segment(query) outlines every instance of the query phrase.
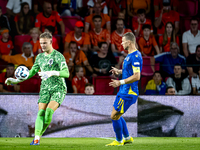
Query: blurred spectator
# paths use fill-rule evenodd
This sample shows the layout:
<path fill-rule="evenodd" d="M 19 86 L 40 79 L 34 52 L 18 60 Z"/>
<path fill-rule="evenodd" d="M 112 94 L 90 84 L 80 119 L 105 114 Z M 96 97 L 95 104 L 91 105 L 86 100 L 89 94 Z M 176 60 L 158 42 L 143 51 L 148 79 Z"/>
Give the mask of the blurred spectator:
<path fill-rule="evenodd" d="M 94 90 L 94 85 L 90 83 L 86 83 L 85 86 L 85 94 L 88 95 L 93 95 L 95 91 Z"/>
<path fill-rule="evenodd" d="M 3 55 L 11 55 L 12 53 L 12 49 L 14 48 L 13 43 L 10 39 L 9 41 L 9 30 L 5 28 L 4 28 L 2 29 L 1 30 L 2 39 L 1 37 L 0 41 L 0 54 Z"/>
<path fill-rule="evenodd" d="M 87 4 L 90 10 L 90 14 L 94 13 L 93 12 L 93 8 L 95 3 L 100 3 L 103 11 L 103 14 L 108 14 L 108 8 L 105 0 L 88 0 Z"/>
<path fill-rule="evenodd" d="M 170 3 L 171 9 L 172 7 L 174 11 L 177 11 L 179 3 L 179 0 L 156 0 L 152 1 L 154 2 L 154 12 L 155 12 L 163 8 L 163 2 L 168 1 Z"/>
<path fill-rule="evenodd" d="M 114 55 L 115 56 L 119 56 L 125 53 L 127 53 L 127 50 L 126 52 L 121 44 L 122 42 L 122 37 L 125 33 L 129 32 L 133 32 L 129 29 L 125 29 L 124 26 L 124 20 L 122 19 L 117 19 L 116 22 L 116 30 L 112 32 L 111 37 L 111 49 Z"/>
<path fill-rule="evenodd" d="M 101 16 L 101 28 L 105 28 L 103 27 L 106 26 L 106 28 L 110 33 L 111 31 L 110 17 L 106 14 L 101 13 L 101 5 L 99 3 L 95 3 L 94 8 L 94 13 L 86 17 L 85 18 L 85 32 L 87 33 L 89 32 L 89 28 L 90 28 L 92 32 L 95 27 L 93 19 L 95 15 Z"/>
<path fill-rule="evenodd" d="M 138 16 L 137 20 L 134 20 L 132 26 L 133 26 L 133 30 L 135 34 L 136 38 L 137 37 L 143 36 L 143 32 L 142 27 L 143 25 L 148 24 L 151 26 L 151 33 L 153 33 L 153 28 L 151 20 L 146 18 L 145 13 L 146 15 L 145 9 L 139 9 L 137 12 L 137 16 Z"/>
<path fill-rule="evenodd" d="M 61 11 L 62 9 L 61 14 L 62 17 L 67 16 L 84 16 L 80 13 L 82 13 L 83 5 L 83 1 L 81 0 L 73 0 L 65 1 L 67 0 L 62 0 L 61 3 Z"/>
<path fill-rule="evenodd" d="M 122 11 L 118 13 L 118 18 L 121 19 L 125 20 L 125 15 Z"/>
<path fill-rule="evenodd" d="M 76 42 L 72 41 L 69 44 L 69 52 L 64 53 L 64 56 L 68 65 L 70 73 L 70 77 L 72 78 L 72 75 L 74 71 L 74 66 L 76 65 L 80 65 L 85 66 L 93 75 L 93 70 L 89 63 L 87 58 L 85 54 L 82 50 L 78 50 L 78 48 Z"/>
<path fill-rule="evenodd" d="M 35 59 L 35 58 L 32 51 L 32 45 L 28 42 L 24 42 L 22 48 L 22 52 L 24 53 L 20 54 L 12 55 L 13 56 L 7 55 L 0 55 L 0 59 L 2 59 L 7 62 L 10 63 L 12 63 L 16 65 L 24 65 L 28 67 L 29 69 L 33 66 Z"/>
<path fill-rule="evenodd" d="M 108 30 L 106 29 L 101 28 L 102 19 L 101 16 L 97 15 L 96 14 L 93 18 L 93 22 L 95 26 L 94 30 L 90 31 L 89 34 L 92 46 L 93 46 L 93 51 L 97 51 L 99 50 L 98 43 L 103 42 L 107 42 L 108 46 L 110 43 L 110 34 Z"/>
<path fill-rule="evenodd" d="M 179 42 L 179 38 L 180 37 L 176 36 L 174 27 L 172 23 L 171 22 L 167 22 L 165 28 L 165 30 L 164 35 L 159 36 L 159 40 L 160 52 L 169 52 L 170 50 L 170 42 L 176 42 L 180 47 Z"/>
<path fill-rule="evenodd" d="M 103 42 L 99 43 L 99 50 L 100 50 L 98 54 L 91 55 L 93 56 L 89 59 L 90 63 L 93 67 L 95 73 L 100 76 L 106 76 L 110 75 L 109 71 L 111 70 L 111 66 L 113 66 L 117 65 L 117 62 L 113 54 L 109 52 L 108 51 L 108 44 L 106 42 Z"/>
<path fill-rule="evenodd" d="M 14 64 L 10 63 L 7 65 L 6 72 L 0 74 L 0 92 L 19 92 L 20 90 L 20 85 L 16 84 L 12 85 L 7 85 L 5 84 L 5 80 L 10 77 L 15 78 L 14 75 L 15 68 Z"/>
<path fill-rule="evenodd" d="M 38 14 L 36 17 L 35 27 L 38 27 L 41 32 L 44 32 L 45 27 L 48 26 L 53 26 L 55 28 L 55 32 L 52 34 L 58 34 L 58 32 L 56 24 L 57 22 L 60 25 L 61 31 L 62 36 L 65 36 L 65 26 L 60 16 L 57 11 L 52 11 L 52 8 L 51 3 L 45 2 L 44 1 L 43 9 L 44 11 Z"/>
<path fill-rule="evenodd" d="M 21 8 L 21 4 L 24 2 L 27 2 L 29 5 L 30 10 L 32 7 L 32 0 L 8 0 L 8 2 L 6 6 L 7 10 L 7 15 L 8 17 L 12 16 L 13 17 L 17 15 L 19 13 L 20 13 Z"/>
<path fill-rule="evenodd" d="M 155 49 L 157 54 L 161 53 L 159 51 L 158 45 L 156 41 L 154 36 L 152 35 L 151 34 L 151 26 L 149 24 L 145 24 L 145 26 L 144 24 L 142 28 L 143 32 L 143 37 L 140 37 L 139 41 L 138 42 L 139 47 L 142 54 L 142 56 L 154 56 L 154 51 L 153 46 Z"/>
<path fill-rule="evenodd" d="M 90 38 L 88 34 L 83 32 L 84 26 L 83 22 L 81 21 L 77 21 L 74 28 L 74 31 L 69 32 L 66 36 L 65 38 L 64 53 L 67 52 L 69 52 L 69 43 L 72 41 L 76 42 L 78 46 L 78 50 L 79 49 L 86 53 L 88 50 L 90 43 Z"/>
<path fill-rule="evenodd" d="M 192 18 L 190 22 L 190 30 L 187 31 L 183 33 L 182 41 L 183 47 L 184 56 L 187 57 L 191 54 L 194 54 L 196 49 L 196 46 L 200 44 L 200 30 L 198 30 L 198 28 L 199 20 L 196 18 Z"/>
<path fill-rule="evenodd" d="M 15 16 L 14 20 L 15 22 L 16 27 L 18 35 L 27 34 L 28 34 L 31 28 L 33 27 L 34 23 L 34 19 L 31 14 L 30 11 L 29 4 L 27 2 L 23 2 L 22 4 L 21 2 L 21 10 L 19 14 Z"/>
<path fill-rule="evenodd" d="M 127 0 L 127 12 L 130 17 L 136 17 L 137 13 L 138 10 L 141 9 L 145 9 L 147 15 L 149 13 L 151 8 L 150 5 L 151 0 Z"/>
<path fill-rule="evenodd" d="M 57 39 L 53 36 L 52 39 L 52 47 L 57 50 L 59 51 L 59 47 Z M 44 32 L 48 32 L 52 34 L 54 33 L 55 29 L 53 26 L 46 26 Z"/>
<path fill-rule="evenodd" d="M 145 95 L 165 95 L 166 89 L 166 85 L 162 80 L 162 79 L 161 75 L 159 71 L 155 71 L 157 72 L 154 72 L 153 79 L 149 81 L 148 82 L 146 86 L 145 93 Z"/>
<path fill-rule="evenodd" d="M 155 19 L 154 24 L 157 29 L 157 34 L 162 35 L 160 34 L 164 34 L 165 28 L 167 22 L 172 22 L 175 26 L 175 33 L 178 33 L 179 29 L 179 22 L 180 20 L 179 13 L 173 10 L 171 10 L 170 2 L 166 2 L 164 3 L 163 1 L 163 8 L 155 13 Z"/>
<path fill-rule="evenodd" d="M 200 45 L 197 45 L 196 48 L 196 53 L 194 54 L 189 55 L 189 58 L 188 56 L 186 60 L 187 66 L 187 70 L 189 74 L 190 77 L 196 77 L 198 74 L 200 63 Z"/>
<path fill-rule="evenodd" d="M 165 95 L 175 95 L 175 90 L 172 86 L 168 86 L 166 89 L 166 91 Z"/>
<path fill-rule="evenodd" d="M 76 76 L 73 77 L 72 82 L 72 87 L 74 92 L 72 93 L 84 93 L 85 91 L 85 84 L 88 83 L 88 80 L 85 76 L 84 78 L 84 74 L 83 67 L 81 66 L 75 66 L 75 70 Z"/>
<path fill-rule="evenodd" d="M 175 91 L 176 95 L 187 95 L 191 93 L 191 87 L 189 79 L 182 74 L 182 69 L 181 65 L 177 64 L 174 67 L 174 74 L 170 77 L 168 78 L 166 82 L 167 86 L 170 86 L 174 87 L 176 92 Z"/>
<path fill-rule="evenodd" d="M 118 16 L 118 15 L 121 11 L 124 15 L 125 17 L 126 9 L 126 0 L 110 0 L 109 3 L 109 15 L 110 17 L 117 16 Z"/>
<path fill-rule="evenodd" d="M 35 27 L 31 29 L 30 32 L 31 39 L 30 42 L 32 44 L 33 50 L 32 50 L 34 55 L 36 55 L 40 53 L 42 53 L 42 51 L 39 41 L 39 29 Z"/>
<path fill-rule="evenodd" d="M 155 60 L 156 63 L 160 63 L 160 68 L 161 74 L 163 78 L 164 81 L 165 79 L 165 78 L 170 76 L 170 75 L 174 74 L 174 65 L 177 64 L 181 64 L 183 68 L 184 69 L 181 69 L 183 74 L 184 72 L 185 74 L 185 69 L 186 61 L 185 57 L 179 54 L 179 47 L 177 43 L 171 42 L 170 47 L 170 52 L 165 52 L 158 55 L 156 55 L 154 56 Z"/>
<path fill-rule="evenodd" d="M 9 29 L 11 31 L 10 25 L 8 19 L 6 15 L 3 15 L 2 11 L 2 7 L 0 7 L 0 29 L 5 28 Z"/>
<path fill-rule="evenodd" d="M 200 68 L 199 66 L 198 75 L 193 77 L 192 76 L 191 83 L 192 81 L 193 94 L 196 95 L 200 95 Z"/>
<path fill-rule="evenodd" d="M 58 0 L 33 0 L 33 7 L 35 15 L 36 14 L 40 14 L 38 13 L 43 12 L 43 6 L 44 2 L 48 2 L 49 3 L 53 6 L 53 10 L 56 11 L 57 11 L 57 6 Z"/>

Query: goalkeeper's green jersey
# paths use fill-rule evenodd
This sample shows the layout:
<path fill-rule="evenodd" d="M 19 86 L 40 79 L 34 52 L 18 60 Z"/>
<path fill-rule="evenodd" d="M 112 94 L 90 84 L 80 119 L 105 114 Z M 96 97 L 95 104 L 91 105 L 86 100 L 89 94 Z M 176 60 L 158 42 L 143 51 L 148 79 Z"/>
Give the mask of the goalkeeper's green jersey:
<path fill-rule="evenodd" d="M 53 50 L 51 54 L 45 55 L 45 53 L 41 53 L 37 55 L 35 62 L 29 73 L 29 77 L 27 78 L 30 78 L 36 74 L 40 69 L 41 72 L 50 71 L 66 71 L 66 74 L 69 74 L 68 67 L 66 63 L 66 61 L 64 57 L 61 53 L 56 50 Z M 62 77 L 60 73 L 60 76 L 52 76 L 50 77 L 46 80 L 42 80 L 40 90 L 54 90 L 58 89 L 61 90 L 65 90 L 66 92 L 66 86 L 64 78 L 65 76 Z"/>

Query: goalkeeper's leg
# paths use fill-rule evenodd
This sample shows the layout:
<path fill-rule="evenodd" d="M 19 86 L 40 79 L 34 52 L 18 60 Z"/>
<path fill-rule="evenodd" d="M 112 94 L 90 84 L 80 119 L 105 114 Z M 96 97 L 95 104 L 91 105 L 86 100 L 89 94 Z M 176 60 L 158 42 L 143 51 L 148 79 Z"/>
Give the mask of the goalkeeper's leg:
<path fill-rule="evenodd" d="M 42 131 L 45 117 L 45 110 L 47 106 L 47 104 L 45 103 L 39 103 L 39 109 L 35 123 L 35 136 L 34 141 L 31 142 L 30 145 L 39 145 L 40 135 Z"/>
<path fill-rule="evenodd" d="M 51 101 L 48 105 L 46 109 L 44 121 L 43 128 L 41 132 L 40 133 L 40 137 L 41 137 L 49 125 L 51 123 L 53 114 L 58 107 L 59 105 L 60 104 L 55 101 Z"/>

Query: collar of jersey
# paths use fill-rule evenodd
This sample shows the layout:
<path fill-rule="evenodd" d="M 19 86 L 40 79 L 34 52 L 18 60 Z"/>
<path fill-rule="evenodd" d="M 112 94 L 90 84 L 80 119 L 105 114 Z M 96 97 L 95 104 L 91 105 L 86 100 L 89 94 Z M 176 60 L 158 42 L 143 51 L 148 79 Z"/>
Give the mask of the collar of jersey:
<path fill-rule="evenodd" d="M 138 50 L 136 49 L 132 52 L 127 54 L 130 54 Z"/>
<path fill-rule="evenodd" d="M 53 49 L 52 53 L 46 55 L 44 52 L 44 55 L 48 57 L 49 57 L 53 54 L 55 50 Z"/>

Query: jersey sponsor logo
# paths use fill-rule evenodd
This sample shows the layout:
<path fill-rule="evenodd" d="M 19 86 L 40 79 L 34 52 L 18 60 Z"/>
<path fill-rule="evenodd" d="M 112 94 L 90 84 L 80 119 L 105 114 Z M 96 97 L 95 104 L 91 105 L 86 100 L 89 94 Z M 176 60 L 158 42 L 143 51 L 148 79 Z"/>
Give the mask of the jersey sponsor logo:
<path fill-rule="evenodd" d="M 134 55 L 137 57 L 138 57 L 138 55 Z"/>
<path fill-rule="evenodd" d="M 140 65 L 140 63 L 138 62 L 134 62 L 134 65 Z"/>
<path fill-rule="evenodd" d="M 48 63 L 50 68 L 51 66 L 52 68 L 53 60 L 53 59 L 50 59 Z"/>
<path fill-rule="evenodd" d="M 7 47 L 10 48 L 10 44 L 8 44 Z"/>

